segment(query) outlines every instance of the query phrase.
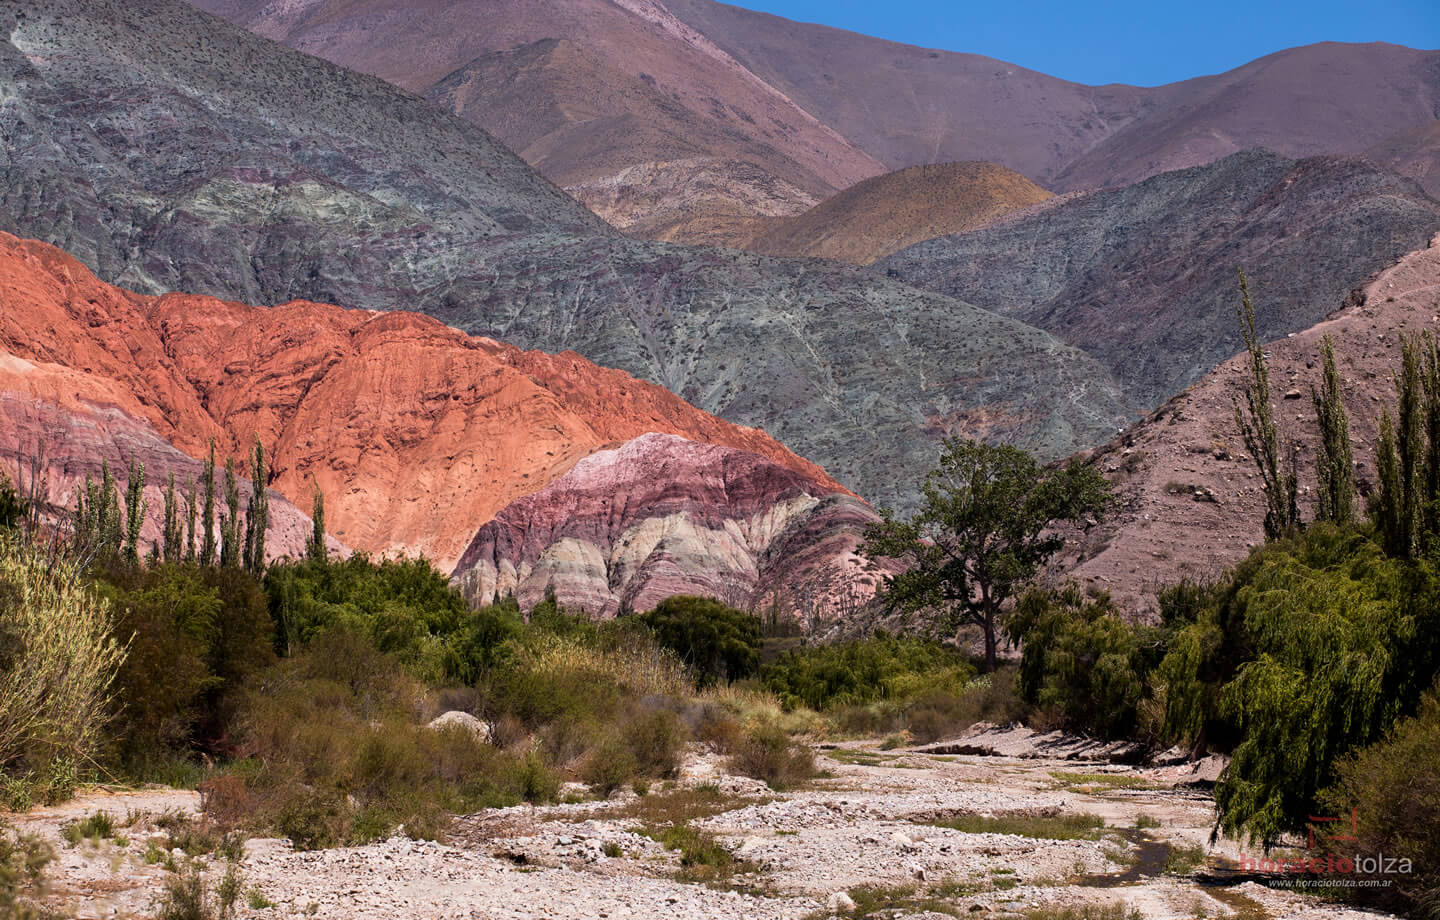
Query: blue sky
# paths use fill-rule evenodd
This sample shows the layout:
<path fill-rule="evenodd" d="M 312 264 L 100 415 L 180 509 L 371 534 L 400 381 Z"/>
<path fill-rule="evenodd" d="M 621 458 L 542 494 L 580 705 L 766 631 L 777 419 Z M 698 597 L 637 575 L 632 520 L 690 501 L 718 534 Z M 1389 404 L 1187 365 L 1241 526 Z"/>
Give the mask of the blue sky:
<path fill-rule="evenodd" d="M 1218 0 L 1199 3 L 1177 3 L 1170 0 L 1091 2 L 1084 0 L 988 0 L 982 3 L 928 0 L 732 0 L 734 4 L 806 22 L 816 22 L 921 46 L 983 54 L 1074 81 L 1089 83 L 1119 82 L 1152 85 L 1225 70 L 1282 48 L 1328 40 L 1356 42 L 1385 41 L 1426 49 L 1440 49 L 1440 0 L 1377 0 L 1373 2 L 1285 2 Z"/>

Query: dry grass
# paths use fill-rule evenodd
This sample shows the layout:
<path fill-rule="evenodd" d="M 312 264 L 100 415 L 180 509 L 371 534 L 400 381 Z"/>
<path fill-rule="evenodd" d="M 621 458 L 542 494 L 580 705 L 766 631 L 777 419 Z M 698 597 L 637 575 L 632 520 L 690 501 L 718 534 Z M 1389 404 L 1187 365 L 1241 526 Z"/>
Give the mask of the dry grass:
<path fill-rule="evenodd" d="M 45 551 L 9 535 L 0 535 L 0 766 L 24 765 L 47 770 L 53 775 L 90 761 L 100 746 L 110 701 L 109 689 L 126 652 L 111 638 L 111 615 L 108 605 L 80 582 L 77 563 L 61 554 Z M 68 783 L 51 783 L 53 799 L 69 795 Z"/>

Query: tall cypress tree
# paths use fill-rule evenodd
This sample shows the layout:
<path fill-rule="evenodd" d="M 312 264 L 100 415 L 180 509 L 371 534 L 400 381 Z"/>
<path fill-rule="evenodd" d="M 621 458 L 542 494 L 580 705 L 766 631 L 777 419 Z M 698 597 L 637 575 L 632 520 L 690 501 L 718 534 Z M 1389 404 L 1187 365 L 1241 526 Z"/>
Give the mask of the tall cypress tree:
<path fill-rule="evenodd" d="M 1267 506 L 1264 527 L 1267 540 L 1273 540 L 1299 527 L 1298 490 L 1293 451 L 1290 458 L 1291 470 L 1282 472 L 1281 443 L 1275 423 L 1271 401 L 1267 361 L 1255 330 L 1254 307 L 1249 293 L 1246 276 L 1240 270 L 1239 279 L 1242 299 L 1237 311 L 1246 348 L 1249 353 L 1251 376 L 1245 388 L 1246 412 L 1237 403 L 1234 408 L 1234 416 L 1247 450 L 1260 473 Z"/>
<path fill-rule="evenodd" d="M 1323 342 L 1323 369 L 1321 389 L 1310 388 L 1320 434 L 1317 452 L 1317 469 L 1319 489 L 1318 519 L 1331 521 L 1343 525 L 1352 522 L 1354 515 L 1355 482 L 1352 449 L 1347 415 L 1343 400 L 1332 340 L 1327 334 Z"/>
<path fill-rule="evenodd" d="M 200 565 L 208 567 L 216 562 L 215 505 L 215 478 L 216 472 L 215 441 L 212 437 L 209 441 L 209 455 L 204 467 L 203 476 L 203 489 L 204 501 L 202 515 L 203 539 L 200 557 Z"/>
<path fill-rule="evenodd" d="M 145 467 L 143 462 L 135 462 L 133 455 L 127 467 L 127 486 L 125 504 L 126 514 L 125 527 L 124 558 L 134 565 L 140 563 L 139 548 L 139 539 L 147 504 L 143 498 L 143 493 L 145 478 Z"/>
<path fill-rule="evenodd" d="M 317 482 L 313 482 L 312 514 L 312 533 L 307 552 L 308 559 L 324 563 L 328 556 L 328 548 L 326 542 L 324 495 Z"/>
<path fill-rule="evenodd" d="M 169 472 L 167 479 L 167 483 L 163 499 L 163 533 L 162 537 L 163 561 L 172 563 L 181 561 L 183 557 L 183 531 L 175 485 L 174 472 Z"/>
<path fill-rule="evenodd" d="M 194 478 L 187 473 L 186 496 L 187 516 L 184 543 L 184 559 L 188 562 L 194 562 L 196 557 L 197 497 L 197 487 Z"/>
<path fill-rule="evenodd" d="M 268 505 L 267 474 L 263 446 L 257 436 L 253 443 L 250 467 L 252 489 L 247 509 L 243 564 L 245 568 L 258 578 L 263 575 L 266 555 L 265 548 L 268 525 Z"/>
<path fill-rule="evenodd" d="M 227 516 L 221 523 L 220 565 L 226 567 L 238 566 L 242 563 L 240 557 L 241 547 L 240 543 L 241 535 L 239 519 L 240 513 L 240 503 L 238 482 L 236 478 L 233 458 L 227 458 L 225 464 L 224 492 Z"/>

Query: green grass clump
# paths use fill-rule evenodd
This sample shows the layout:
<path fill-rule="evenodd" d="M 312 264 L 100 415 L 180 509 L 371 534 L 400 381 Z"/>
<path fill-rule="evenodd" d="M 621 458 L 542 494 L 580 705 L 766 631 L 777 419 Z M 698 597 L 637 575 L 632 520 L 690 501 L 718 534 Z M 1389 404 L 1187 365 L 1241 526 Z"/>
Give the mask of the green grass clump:
<path fill-rule="evenodd" d="M 1187 876 L 1193 874 L 1195 870 L 1205 863 L 1206 855 L 1204 848 L 1198 845 L 1176 845 L 1172 844 L 1166 858 L 1164 869 L 1166 875 Z"/>
<path fill-rule="evenodd" d="M 1065 787 L 1079 791 L 1102 791 L 1120 789 L 1147 789 L 1156 788 L 1154 784 L 1141 777 L 1125 774 L 1097 773 L 1085 773 L 1058 771 L 1051 771 L 1050 775 Z"/>
<path fill-rule="evenodd" d="M 1004 815 L 992 817 L 977 815 L 965 815 L 933 822 L 935 826 L 947 828 L 971 834 L 1005 834 L 1038 839 L 1069 840 L 1094 840 L 1101 836 L 1106 825 L 1104 819 L 1094 814 L 1047 815 Z"/>
<path fill-rule="evenodd" d="M 108 812 L 100 811 L 83 818 L 67 822 L 61 829 L 62 838 L 72 847 L 78 845 L 83 839 L 96 843 L 114 836 L 114 820 Z"/>

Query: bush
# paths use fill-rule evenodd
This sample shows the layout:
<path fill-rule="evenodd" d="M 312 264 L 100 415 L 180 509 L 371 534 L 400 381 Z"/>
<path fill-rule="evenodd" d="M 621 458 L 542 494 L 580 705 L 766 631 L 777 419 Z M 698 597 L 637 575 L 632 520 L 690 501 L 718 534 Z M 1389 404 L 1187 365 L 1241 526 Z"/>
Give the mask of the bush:
<path fill-rule="evenodd" d="M 621 739 L 612 735 L 607 737 L 589 753 L 581 774 L 583 780 L 601 795 L 608 798 L 613 792 L 622 787 L 636 774 L 638 767 L 636 759 L 625 742 Z"/>
<path fill-rule="evenodd" d="M 785 653 L 763 671 L 763 681 L 788 707 L 808 707 L 818 711 L 842 705 L 863 705 L 881 700 L 907 700 L 935 690 L 960 694 L 977 673 L 961 652 L 936 642 L 878 633 L 870 638 L 831 645 L 808 647 Z"/>
<path fill-rule="evenodd" d="M 704 687 L 725 680 L 740 680 L 757 672 L 760 663 L 761 631 L 758 617 L 711 599 L 691 596 L 674 596 L 663 601 L 653 610 L 641 616 L 640 620 L 651 629 L 661 647 L 672 649 L 695 674 L 697 686 Z"/>
<path fill-rule="evenodd" d="M 1410 860 L 1414 873 L 1391 878 L 1399 902 L 1386 905 L 1422 915 L 1440 908 L 1440 777 L 1435 769 L 1440 762 L 1440 699 L 1433 690 L 1425 699 L 1418 715 L 1400 722 L 1389 738 L 1352 754 L 1339 764 L 1336 783 L 1321 795 L 1327 815 L 1354 817 L 1358 854 Z"/>
<path fill-rule="evenodd" d="M 790 788 L 813 777 L 816 773 L 813 753 L 808 746 L 796 743 L 779 727 L 763 723 L 752 727 L 730 759 L 730 769 L 739 774 L 762 780 L 778 792 Z"/>
<path fill-rule="evenodd" d="M 6 825 L 0 825 L 0 916 L 17 920 L 39 920 L 44 914 L 27 904 L 24 897 L 41 894 L 44 867 L 53 859 L 53 851 L 37 837 L 18 834 Z"/>
<path fill-rule="evenodd" d="M 40 771 L 47 798 L 68 797 L 73 787 L 75 765 L 89 762 L 99 750 L 109 717 L 110 689 L 126 652 L 114 638 L 110 606 L 79 581 L 79 565 L 63 555 L 36 547 L 9 530 L 0 530 L 0 768 L 15 777 Z"/>
<path fill-rule="evenodd" d="M 98 589 L 110 602 L 116 618 L 116 635 L 128 637 L 131 651 L 116 677 L 115 693 L 119 709 L 113 747 L 117 760 L 130 774 L 149 778 L 176 756 L 197 751 L 225 755 L 226 735 L 239 688 L 248 678 L 273 664 L 272 625 L 263 594 L 252 577 L 235 568 L 207 568 L 192 564 L 167 564 L 145 569 L 116 562 L 98 572 Z"/>
<path fill-rule="evenodd" d="M 1146 691 L 1145 679 L 1158 663 L 1158 645 L 1146 627 L 1135 626 L 1124 620 L 1106 595 L 1087 597 L 1073 584 L 1059 590 L 1031 589 L 1020 600 L 1005 626 L 1012 637 L 1023 640 L 1024 649 L 1017 677 L 1017 690 L 1027 702 L 1058 714 L 1063 727 L 1109 738 L 1131 737 L 1137 732 L 1139 708 Z"/>

